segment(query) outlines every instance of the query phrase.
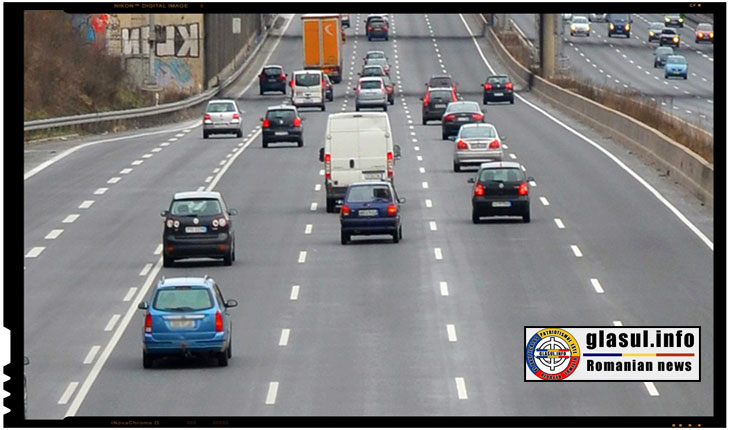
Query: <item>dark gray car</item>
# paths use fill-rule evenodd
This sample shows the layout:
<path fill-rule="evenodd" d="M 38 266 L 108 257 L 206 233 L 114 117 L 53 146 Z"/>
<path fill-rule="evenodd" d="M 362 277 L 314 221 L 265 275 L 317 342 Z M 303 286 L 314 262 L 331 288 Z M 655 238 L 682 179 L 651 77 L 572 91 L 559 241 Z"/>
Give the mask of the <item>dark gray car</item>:
<path fill-rule="evenodd" d="M 426 93 L 425 97 L 419 99 L 423 102 L 422 111 L 422 124 L 426 125 L 429 120 L 438 120 L 440 121 L 449 103 L 456 101 L 458 101 L 452 86 L 446 88 L 429 88 Z"/>
<path fill-rule="evenodd" d="M 662 67 L 666 64 L 666 60 L 667 56 L 674 54 L 674 50 L 670 47 L 657 47 L 654 52 L 654 68 Z"/>

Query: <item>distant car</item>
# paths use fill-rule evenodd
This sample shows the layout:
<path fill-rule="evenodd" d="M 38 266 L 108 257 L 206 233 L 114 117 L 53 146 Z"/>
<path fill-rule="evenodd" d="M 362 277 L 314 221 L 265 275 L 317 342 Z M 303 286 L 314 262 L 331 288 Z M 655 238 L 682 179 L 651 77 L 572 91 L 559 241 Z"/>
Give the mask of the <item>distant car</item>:
<path fill-rule="evenodd" d="M 570 36 L 580 35 L 584 35 L 588 37 L 590 36 L 590 29 L 591 31 L 590 23 L 586 17 L 582 16 L 574 16 L 570 23 Z"/>
<path fill-rule="evenodd" d="M 261 96 L 268 91 L 279 91 L 286 95 L 287 87 L 286 79 L 288 75 L 284 71 L 282 66 L 276 65 L 267 65 L 263 67 L 262 71 L 259 75 L 259 91 Z"/>
<path fill-rule="evenodd" d="M 370 18 L 367 19 L 366 28 L 367 40 L 370 41 L 376 38 L 380 39 L 389 40 L 389 28 L 388 21 L 380 16 L 380 18 L 376 17 Z"/>
<path fill-rule="evenodd" d="M 385 87 L 388 95 L 388 102 L 392 105 L 394 105 L 394 100 L 395 86 L 391 78 L 387 75 L 383 76 L 381 76 L 384 82 Z"/>
<path fill-rule="evenodd" d="M 680 37 L 676 29 L 670 28 L 665 27 L 660 34 L 659 45 L 662 46 L 668 45 L 672 45 L 678 48 L 680 44 Z"/>
<path fill-rule="evenodd" d="M 359 79 L 357 87 L 354 88 L 356 95 L 355 103 L 356 111 L 360 111 L 361 108 L 383 107 L 383 111 L 387 111 L 388 107 L 388 93 L 382 77 L 365 77 Z"/>
<path fill-rule="evenodd" d="M 472 222 L 478 225 L 482 216 L 522 216 L 524 223 L 530 223 L 530 211 L 529 182 L 534 180 L 522 171 L 519 163 L 510 161 L 482 163 L 475 178 L 471 178 L 467 181 L 474 184 L 472 196 Z"/>
<path fill-rule="evenodd" d="M 238 106 L 236 101 L 232 99 L 216 99 L 208 102 L 205 111 L 203 121 L 203 138 L 207 139 L 210 134 L 235 134 L 238 138 L 242 137 L 241 122 L 241 111 Z"/>
<path fill-rule="evenodd" d="M 400 204 L 405 202 L 405 198 L 399 198 L 392 183 L 384 181 L 370 181 L 366 182 L 357 182 L 350 185 L 346 192 L 340 212 L 341 236 L 341 244 L 346 245 L 353 235 L 368 235 L 385 234 L 392 235 L 394 243 L 398 243 L 403 236 L 401 223 Z"/>
<path fill-rule="evenodd" d="M 667 56 L 675 54 L 673 48 L 669 47 L 663 47 L 659 46 L 661 47 L 656 48 L 654 52 L 654 68 L 663 67 L 666 63 Z"/>
<path fill-rule="evenodd" d="M 570 21 L 572 19 L 573 15 L 574 14 L 568 13 L 564 13 L 560 15 L 564 21 Z"/>
<path fill-rule="evenodd" d="M 631 18 L 630 14 L 620 13 L 615 14 L 611 13 L 612 14 L 607 14 L 608 29 L 608 33 L 607 35 L 609 38 L 615 35 L 619 34 L 624 35 L 630 39 L 632 18 Z"/>
<path fill-rule="evenodd" d="M 366 55 L 363 59 L 364 64 L 367 64 L 369 59 L 380 58 L 385 59 L 387 62 L 387 57 L 384 52 L 385 51 L 377 50 L 371 50 L 366 53 Z"/>
<path fill-rule="evenodd" d="M 465 124 L 479 122 L 483 122 L 484 118 L 484 114 L 477 102 L 469 101 L 457 101 L 449 103 L 441 119 L 442 127 L 442 139 L 446 140 L 453 135 L 457 135 L 461 126 Z"/>
<path fill-rule="evenodd" d="M 350 14 L 341 14 L 341 26 L 344 28 L 349 28 L 350 26 Z"/>
<path fill-rule="evenodd" d="M 458 101 L 454 89 L 451 87 L 445 87 L 441 88 L 438 87 L 434 88 L 429 88 L 424 97 L 420 99 L 423 103 L 422 108 L 422 124 L 426 125 L 429 120 L 441 120 L 446 108 L 449 103 Z"/>
<path fill-rule="evenodd" d="M 290 82 L 291 90 L 291 105 L 298 107 L 319 107 L 322 111 L 326 111 L 326 92 L 324 74 L 321 70 L 301 70 L 294 72 Z"/>
<path fill-rule="evenodd" d="M 27 383 L 27 379 L 24 371 L 24 419 L 27 419 L 28 405 L 28 398 Z M 24 365 L 28 365 L 29 363 L 29 358 L 26 356 L 24 356 Z"/>
<path fill-rule="evenodd" d="M 142 301 L 137 308 L 146 311 L 143 332 L 143 368 L 153 368 L 154 360 L 168 356 L 187 357 L 193 355 L 217 358 L 218 366 L 227 366 L 232 354 L 232 320 L 227 309 L 238 306 L 237 300 L 225 300 L 217 283 L 207 275 L 203 278 L 199 277 L 162 278 L 157 284 L 152 294 L 150 303 Z"/>
<path fill-rule="evenodd" d="M 333 85 L 328 75 L 323 73 L 323 77 L 325 82 L 325 92 L 326 100 L 329 101 L 333 101 L 334 96 Z"/>
<path fill-rule="evenodd" d="M 648 33 L 648 42 L 659 41 L 660 39 L 660 35 L 662 31 L 665 27 L 663 23 L 657 22 L 653 22 L 655 23 L 650 23 Z"/>
<path fill-rule="evenodd" d="M 680 14 L 666 14 L 664 17 L 664 21 L 666 26 L 670 26 L 683 27 L 684 23 L 684 16 Z"/>
<path fill-rule="evenodd" d="M 364 65 L 359 75 L 361 77 L 375 77 L 386 76 L 387 74 L 384 69 L 381 65 Z"/>
<path fill-rule="evenodd" d="M 705 23 L 701 23 L 697 25 L 695 33 L 696 38 L 695 41 L 696 43 L 705 42 L 709 42 L 714 44 L 714 33 L 712 24 Z"/>
<path fill-rule="evenodd" d="M 488 76 L 484 85 L 483 102 L 486 105 L 490 101 L 508 101 L 512 104 L 514 104 L 513 84 L 509 76 L 505 75 L 491 75 L 493 76 Z"/>
<path fill-rule="evenodd" d="M 390 67 L 387 61 L 387 59 L 383 58 L 371 58 L 366 61 L 366 66 L 374 65 L 378 65 L 382 67 L 385 73 L 385 74 L 390 75 Z"/>
<path fill-rule="evenodd" d="M 235 259 L 235 231 L 230 217 L 237 214 L 237 209 L 228 209 L 220 193 L 211 191 L 176 192 L 168 209 L 161 212 L 161 216 L 165 218 L 163 225 L 163 267 L 171 267 L 176 259 L 201 257 L 216 258 L 222 258 L 225 266 L 230 266 Z"/>
<path fill-rule="evenodd" d="M 454 82 L 454 81 L 451 75 L 433 75 L 426 84 L 427 89 L 434 88 L 438 88 L 451 87 L 456 94 L 457 88 L 458 83 Z"/>
<path fill-rule="evenodd" d="M 681 55 L 668 55 L 667 58 L 666 63 L 664 67 L 665 71 L 665 79 L 670 77 L 679 76 L 683 77 L 686 81 L 688 73 L 688 65 L 685 57 Z"/>
<path fill-rule="evenodd" d="M 460 173 L 462 165 L 471 165 L 494 161 L 501 161 L 504 156 L 501 140 L 495 126 L 487 123 L 477 123 L 473 124 L 466 124 L 460 128 L 455 140 L 453 159 L 453 170 Z"/>
<path fill-rule="evenodd" d="M 304 142 L 303 139 L 303 130 L 302 121 L 305 119 L 300 116 L 296 107 L 289 105 L 282 105 L 278 106 L 268 107 L 265 117 L 261 118 L 262 124 L 262 144 L 263 148 L 267 148 L 270 143 L 277 142 L 296 142 L 298 147 L 302 147 Z"/>
<path fill-rule="evenodd" d="M 592 22 L 605 22 L 606 20 L 607 14 L 605 13 L 593 13 L 589 14 L 589 20 Z"/>

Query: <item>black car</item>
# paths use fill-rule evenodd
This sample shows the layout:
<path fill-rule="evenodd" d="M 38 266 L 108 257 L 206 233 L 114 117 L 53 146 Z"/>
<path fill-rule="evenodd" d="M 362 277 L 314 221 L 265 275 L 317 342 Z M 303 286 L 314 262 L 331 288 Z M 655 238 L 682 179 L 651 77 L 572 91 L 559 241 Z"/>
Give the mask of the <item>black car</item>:
<path fill-rule="evenodd" d="M 296 142 L 299 148 L 303 146 L 303 131 L 302 122 L 304 119 L 299 116 L 297 108 L 290 105 L 281 105 L 268 108 L 265 117 L 260 119 L 262 122 L 262 146 L 266 149 L 271 142 Z"/>
<path fill-rule="evenodd" d="M 458 101 L 449 103 L 441 119 L 442 125 L 442 139 L 446 140 L 453 135 L 457 135 L 462 125 L 477 122 L 483 122 L 484 115 L 477 102 L 467 101 Z"/>
<path fill-rule="evenodd" d="M 268 91 L 280 91 L 284 94 L 286 94 L 287 88 L 286 89 L 287 84 L 286 79 L 288 75 L 284 71 L 282 67 L 277 65 L 268 65 L 263 67 L 262 71 L 259 75 L 259 90 L 261 95 Z"/>
<path fill-rule="evenodd" d="M 171 267 L 176 259 L 205 257 L 212 258 L 223 258 L 225 266 L 230 266 L 235 259 L 235 234 L 230 217 L 237 214 L 237 209 L 228 209 L 220 193 L 210 191 L 176 192 L 168 210 L 161 211 L 161 215 L 165 218 L 163 225 L 163 267 Z"/>
<path fill-rule="evenodd" d="M 609 38 L 617 34 L 625 35 L 628 38 L 630 38 L 630 33 L 632 20 L 629 14 L 608 14 L 607 18 L 608 24 L 608 36 Z"/>
<path fill-rule="evenodd" d="M 675 54 L 673 48 L 669 47 L 657 47 L 654 52 L 654 68 L 660 67 L 664 67 L 666 63 L 667 56 Z"/>
<path fill-rule="evenodd" d="M 659 36 L 659 46 L 672 45 L 679 49 L 680 41 L 680 37 L 676 29 L 670 28 L 664 28 L 661 32 Z"/>
<path fill-rule="evenodd" d="M 672 26 L 676 26 L 682 28 L 684 23 L 684 16 L 680 14 L 668 14 L 664 16 L 664 20 L 665 24 L 667 27 Z"/>
<path fill-rule="evenodd" d="M 457 90 L 458 83 L 454 82 L 454 81 L 451 75 L 433 75 L 425 85 L 427 89 L 434 88 L 442 88 L 449 87 L 453 88 L 453 89 L 456 94 Z"/>
<path fill-rule="evenodd" d="M 452 87 L 445 88 L 429 88 L 424 97 L 420 99 L 423 103 L 422 110 L 422 124 L 426 125 L 427 121 L 432 120 L 441 120 L 448 104 L 452 102 L 458 101 L 455 93 Z"/>
<path fill-rule="evenodd" d="M 512 104 L 514 104 L 513 84 L 508 75 L 494 75 L 492 76 L 488 76 L 484 85 L 483 102 L 486 105 L 490 101 L 508 101 Z"/>
<path fill-rule="evenodd" d="M 479 224 L 481 216 L 521 216 L 526 224 L 530 222 L 529 181 L 533 181 L 533 177 L 526 177 L 518 162 L 510 161 L 482 163 L 476 177 L 468 179 L 468 183 L 474 183 L 472 201 L 472 220 L 474 224 Z"/>
<path fill-rule="evenodd" d="M 368 20 L 366 27 L 367 37 L 368 41 L 377 38 L 389 40 L 389 28 L 387 20 L 380 18 L 373 18 Z"/>
<path fill-rule="evenodd" d="M 653 22 L 655 23 L 650 23 L 648 33 L 648 42 L 659 41 L 661 32 L 665 27 L 663 23 L 657 22 Z"/>

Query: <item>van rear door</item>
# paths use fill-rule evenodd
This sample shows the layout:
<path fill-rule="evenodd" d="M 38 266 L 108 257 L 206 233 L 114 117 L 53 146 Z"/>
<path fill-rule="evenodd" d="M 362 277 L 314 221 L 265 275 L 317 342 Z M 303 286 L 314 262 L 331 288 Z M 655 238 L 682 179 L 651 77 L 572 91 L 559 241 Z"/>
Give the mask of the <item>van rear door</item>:
<path fill-rule="evenodd" d="M 361 180 L 369 180 L 373 179 L 382 180 L 387 179 L 387 141 L 383 118 L 377 117 L 362 117 L 358 119 L 359 134 L 358 132 L 358 142 L 359 158 L 356 162 L 355 167 L 359 169 L 361 173 Z"/>

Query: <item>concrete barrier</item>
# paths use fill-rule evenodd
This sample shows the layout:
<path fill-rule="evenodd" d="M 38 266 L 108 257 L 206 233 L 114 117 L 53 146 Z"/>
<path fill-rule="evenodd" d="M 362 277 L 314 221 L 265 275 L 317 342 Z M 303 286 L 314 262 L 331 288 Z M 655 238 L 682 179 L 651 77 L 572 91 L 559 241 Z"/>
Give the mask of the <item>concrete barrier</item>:
<path fill-rule="evenodd" d="M 610 136 L 615 140 L 656 165 L 670 177 L 689 190 L 708 206 L 714 207 L 714 167 L 700 156 L 658 131 L 629 116 L 565 89 L 561 88 L 534 74 L 520 64 L 510 55 L 491 28 L 487 27 L 485 33 L 486 39 L 493 47 L 497 57 L 513 76 L 529 85 L 533 93 L 582 121 L 603 134 Z M 700 132 L 707 133 L 700 129 L 696 128 Z"/>

